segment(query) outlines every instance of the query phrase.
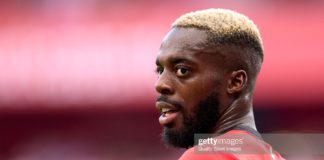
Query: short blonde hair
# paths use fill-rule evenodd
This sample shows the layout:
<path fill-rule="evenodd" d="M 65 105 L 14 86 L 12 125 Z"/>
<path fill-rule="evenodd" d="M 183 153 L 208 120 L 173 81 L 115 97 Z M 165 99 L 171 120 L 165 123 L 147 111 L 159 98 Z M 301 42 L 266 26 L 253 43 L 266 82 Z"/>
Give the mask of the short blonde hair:
<path fill-rule="evenodd" d="M 214 46 L 219 47 L 225 46 L 226 47 L 233 46 L 237 48 L 238 47 L 244 51 L 244 55 L 239 55 L 244 57 L 249 62 L 245 64 L 239 64 L 246 67 L 254 78 L 256 76 L 261 68 L 261 64 L 263 60 L 263 53 L 262 40 L 258 29 L 256 25 L 249 18 L 242 14 L 226 9 L 205 9 L 207 10 L 202 10 L 188 13 L 181 16 L 172 24 L 172 28 L 178 27 L 187 28 L 195 28 L 207 31 L 208 39 Z"/>

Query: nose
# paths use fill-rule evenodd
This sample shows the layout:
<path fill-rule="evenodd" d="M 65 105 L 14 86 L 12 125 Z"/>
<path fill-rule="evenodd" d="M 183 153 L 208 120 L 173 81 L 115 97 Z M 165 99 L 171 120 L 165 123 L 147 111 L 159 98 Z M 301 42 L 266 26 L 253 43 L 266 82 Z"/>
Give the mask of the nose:
<path fill-rule="evenodd" d="M 166 72 L 165 72 L 161 74 L 155 84 L 155 88 L 157 92 L 163 95 L 170 95 L 174 93 L 174 88 L 172 86 L 172 80 L 170 76 L 168 76 Z"/>

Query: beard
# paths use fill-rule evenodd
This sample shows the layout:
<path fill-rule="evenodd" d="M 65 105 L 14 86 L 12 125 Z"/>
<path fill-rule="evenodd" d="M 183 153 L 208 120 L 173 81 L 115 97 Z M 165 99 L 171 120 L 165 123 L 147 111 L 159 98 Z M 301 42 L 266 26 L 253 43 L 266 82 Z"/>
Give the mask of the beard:
<path fill-rule="evenodd" d="M 198 133 L 211 133 L 215 126 L 219 118 L 219 105 L 218 94 L 212 92 L 206 99 L 201 101 L 194 107 L 193 114 L 190 115 L 182 110 L 184 117 L 182 128 L 173 132 L 169 128 L 172 126 L 167 126 L 163 128 L 162 137 L 163 141 L 167 144 L 175 147 L 186 148 L 192 147 L 194 144 L 194 135 Z"/>

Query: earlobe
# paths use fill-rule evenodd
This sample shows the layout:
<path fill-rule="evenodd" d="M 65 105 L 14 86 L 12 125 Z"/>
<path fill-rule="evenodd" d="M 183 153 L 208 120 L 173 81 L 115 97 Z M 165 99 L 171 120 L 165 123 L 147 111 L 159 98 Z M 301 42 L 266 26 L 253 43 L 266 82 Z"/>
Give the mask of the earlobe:
<path fill-rule="evenodd" d="M 243 70 L 237 70 L 232 72 L 228 81 L 228 86 L 227 90 L 229 94 L 232 94 L 240 92 L 245 88 L 247 82 L 248 76 L 247 78 L 247 73 Z"/>

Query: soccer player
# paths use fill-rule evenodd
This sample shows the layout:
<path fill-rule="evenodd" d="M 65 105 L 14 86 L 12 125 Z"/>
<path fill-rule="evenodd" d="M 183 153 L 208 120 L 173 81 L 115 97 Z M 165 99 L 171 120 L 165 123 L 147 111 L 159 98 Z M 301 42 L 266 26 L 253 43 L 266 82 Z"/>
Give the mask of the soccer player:
<path fill-rule="evenodd" d="M 185 14 L 180 17 L 173 23 L 170 31 L 163 40 L 156 60 L 158 79 L 155 85 L 156 90 L 159 94 L 156 103 L 156 108 L 162 113 L 158 120 L 163 127 L 162 139 L 168 145 L 189 149 L 179 158 L 184 160 L 207 159 L 283 159 L 277 152 L 273 151 L 270 145 L 263 141 L 256 129 L 252 107 L 252 97 L 255 84 L 263 59 L 263 53 L 262 42 L 259 31 L 254 23 L 245 16 L 234 11 L 223 9 L 208 9 Z M 240 134 L 246 135 L 245 145 L 255 148 L 256 153 L 242 154 L 238 154 L 226 152 L 222 152 L 211 154 L 199 154 L 194 151 L 194 135 L 199 133 L 215 133 L 223 135 Z"/>

